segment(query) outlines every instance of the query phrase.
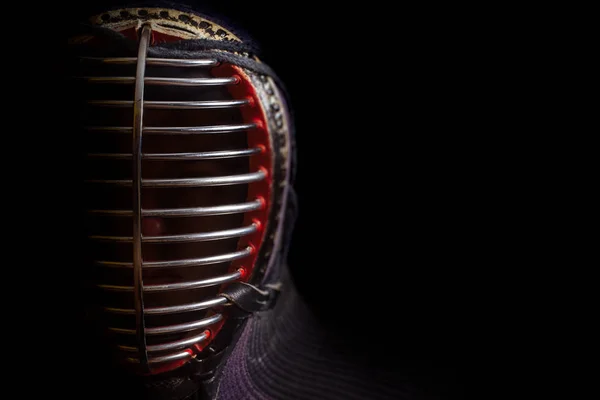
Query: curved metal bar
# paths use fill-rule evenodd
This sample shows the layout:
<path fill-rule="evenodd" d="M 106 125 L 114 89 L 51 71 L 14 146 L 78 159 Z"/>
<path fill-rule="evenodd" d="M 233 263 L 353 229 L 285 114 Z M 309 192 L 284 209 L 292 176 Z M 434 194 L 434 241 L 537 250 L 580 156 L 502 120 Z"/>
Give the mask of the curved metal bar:
<path fill-rule="evenodd" d="M 144 134 L 207 134 L 230 133 L 248 130 L 251 129 L 256 128 L 257 124 L 252 123 L 246 124 L 235 124 L 225 125 L 203 126 L 175 127 L 144 127 Z M 83 129 L 94 132 L 104 132 L 127 133 L 131 133 L 132 131 L 131 127 L 117 126 L 88 126 Z"/>
<path fill-rule="evenodd" d="M 143 106 L 146 56 L 151 34 L 151 26 L 147 24 L 142 27 L 140 36 L 135 83 L 135 92 L 133 113 L 134 119 L 133 124 L 132 147 L 133 193 L 133 245 L 134 305 L 136 312 L 136 333 L 139 346 L 139 355 L 142 365 L 146 371 L 150 372 L 146 344 L 146 337 L 144 317 L 143 283 L 142 276 L 142 256 L 141 199 L 141 168 L 143 113 Z"/>
<path fill-rule="evenodd" d="M 195 303 L 191 303 L 173 306 L 146 308 L 144 311 L 146 315 L 157 315 L 174 314 L 187 312 L 198 311 L 211 308 L 212 307 L 225 305 L 229 302 L 225 297 L 219 296 L 218 297 L 204 301 Z M 136 310 L 132 309 L 127 309 L 106 307 L 103 309 L 107 312 L 115 314 L 134 315 Z"/>
<path fill-rule="evenodd" d="M 154 58 L 150 57 L 145 59 L 146 65 L 159 66 L 195 67 L 201 67 L 208 66 L 212 67 L 220 64 L 217 60 L 207 59 L 176 59 Z M 89 61 L 98 62 L 106 64 L 114 64 L 119 65 L 136 64 L 138 58 L 132 57 L 111 57 L 107 58 L 93 57 L 82 57 L 80 59 L 84 61 Z"/>
<path fill-rule="evenodd" d="M 260 171 L 237 175 L 221 176 L 197 178 L 167 179 L 143 179 L 141 183 L 143 187 L 161 187 L 165 188 L 182 187 L 197 187 L 218 186 L 240 184 L 245 184 L 259 181 L 266 178 L 266 174 L 264 170 L 258 170 Z M 132 185 L 132 180 L 87 180 L 86 183 L 97 184 L 103 184 L 128 187 Z"/>
<path fill-rule="evenodd" d="M 220 314 L 216 314 L 200 320 L 181 324 L 150 328 L 147 329 L 147 335 L 157 335 L 175 333 L 185 332 L 208 327 L 209 326 L 222 320 L 223 316 Z M 129 329 L 109 327 L 109 330 L 116 333 L 126 334 L 128 335 L 135 334 L 135 330 Z"/>
<path fill-rule="evenodd" d="M 221 78 L 177 78 L 155 77 L 147 77 L 143 78 L 143 82 L 145 85 L 168 86 L 222 86 L 236 84 L 241 80 L 236 76 L 231 77 Z M 123 76 L 119 77 L 107 76 L 87 76 L 81 78 L 89 83 L 110 84 L 131 84 L 136 82 L 136 77 Z"/>
<path fill-rule="evenodd" d="M 233 100 L 196 101 L 146 101 L 143 106 L 147 109 L 174 109 L 178 110 L 185 109 L 211 109 L 232 108 L 241 107 L 250 104 L 250 99 Z M 124 108 L 133 106 L 133 102 L 125 100 L 89 100 L 87 104 L 104 107 L 113 107 Z"/>
<path fill-rule="evenodd" d="M 156 153 L 142 154 L 142 160 L 173 160 L 177 161 L 184 160 L 198 160 L 221 159 L 243 157 L 250 156 L 262 152 L 261 148 L 258 147 L 250 149 L 231 150 L 193 153 Z M 94 158 L 121 159 L 131 159 L 131 154 L 121 153 L 90 153 L 87 157 Z"/>
<path fill-rule="evenodd" d="M 187 281 L 183 282 L 162 284 L 146 285 L 142 288 L 145 293 L 154 292 L 161 292 L 183 290 L 187 290 L 215 286 L 234 281 L 241 277 L 241 273 L 239 270 L 228 274 L 206 279 L 193 281 Z M 134 290 L 134 287 L 130 286 L 125 286 L 104 284 L 100 284 L 96 287 L 109 291 L 124 292 L 130 292 Z"/>
<path fill-rule="evenodd" d="M 253 253 L 253 248 L 249 246 L 244 249 L 235 252 L 200 258 L 164 261 L 144 262 L 143 264 L 143 268 L 156 268 L 179 267 L 192 267 L 227 262 L 247 257 Z M 106 261 L 95 261 L 94 264 L 99 266 L 125 268 L 132 268 L 134 265 L 130 262 Z"/>
<path fill-rule="evenodd" d="M 250 226 L 218 231 L 185 234 L 158 236 L 142 236 L 142 243 L 176 243 L 197 242 L 219 240 L 245 236 L 253 233 L 257 231 L 257 224 L 251 224 Z M 128 243 L 135 242 L 136 238 L 134 237 L 108 236 L 88 236 L 92 240 L 107 242 L 111 242 Z"/>
<path fill-rule="evenodd" d="M 206 331 L 201 334 L 188 338 L 180 340 L 157 345 L 147 345 L 147 352 L 156 352 L 170 350 L 188 346 L 205 340 L 210 336 Z M 118 348 L 125 351 L 129 351 L 134 352 L 138 351 L 138 347 L 118 345 Z"/>
<path fill-rule="evenodd" d="M 150 357 L 148 360 L 149 363 L 152 364 L 168 362 L 180 360 L 188 358 L 191 358 L 192 354 L 188 351 L 185 351 L 157 357 Z M 140 359 L 134 358 L 127 358 L 128 362 L 138 363 Z"/>
<path fill-rule="evenodd" d="M 208 207 L 183 208 L 165 209 L 154 209 L 146 210 L 142 209 L 142 217 L 193 217 L 219 215 L 242 213 L 262 209 L 264 205 L 263 201 L 258 199 L 250 202 L 236 204 Z M 133 214 L 131 210 L 89 210 L 88 212 L 92 214 L 111 216 L 129 217 Z"/>

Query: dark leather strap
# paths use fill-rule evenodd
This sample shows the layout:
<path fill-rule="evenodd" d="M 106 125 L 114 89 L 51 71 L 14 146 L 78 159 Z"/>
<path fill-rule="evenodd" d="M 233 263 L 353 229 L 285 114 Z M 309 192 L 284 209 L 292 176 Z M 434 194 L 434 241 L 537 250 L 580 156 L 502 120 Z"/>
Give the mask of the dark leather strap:
<path fill-rule="evenodd" d="M 250 314 L 255 312 L 267 310 L 273 306 L 278 296 L 279 291 L 277 286 L 271 285 L 263 289 L 260 289 L 250 284 L 242 282 L 234 282 L 227 287 L 220 295 L 227 298 L 234 307 L 238 308 L 241 313 L 237 313 L 233 310 L 234 314 L 241 316 L 245 313 Z"/>

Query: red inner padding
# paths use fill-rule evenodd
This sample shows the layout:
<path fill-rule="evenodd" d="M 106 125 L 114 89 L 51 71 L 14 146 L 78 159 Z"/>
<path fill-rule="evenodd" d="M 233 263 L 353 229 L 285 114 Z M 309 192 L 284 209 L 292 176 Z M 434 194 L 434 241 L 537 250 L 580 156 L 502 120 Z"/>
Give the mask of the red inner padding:
<path fill-rule="evenodd" d="M 252 201 L 258 198 L 263 202 L 263 207 L 255 211 L 245 213 L 243 227 L 255 222 L 258 226 L 257 231 L 250 235 L 241 238 L 238 243 L 238 249 L 243 249 L 250 245 L 253 249 L 251 255 L 243 259 L 233 261 L 228 272 L 242 269 L 243 274 L 239 281 L 248 281 L 254 271 L 259 250 L 264 239 L 270 205 L 272 181 L 272 165 L 271 146 L 268 133 L 268 127 L 265 115 L 259 105 L 260 104 L 257 94 L 248 77 L 239 67 L 228 64 L 223 64 L 210 70 L 214 77 L 230 77 L 236 75 L 240 77 L 240 84 L 228 86 L 228 88 L 234 99 L 240 99 L 251 98 L 250 105 L 240 108 L 244 122 L 254 122 L 258 127 L 248 131 L 248 148 L 260 147 L 263 151 L 250 157 L 250 171 L 255 172 L 262 169 L 266 175 L 265 179 L 248 184 L 248 191 L 247 200 Z M 225 318 L 218 323 L 212 326 L 212 337 L 216 336 L 225 322 Z M 210 344 L 210 339 L 192 346 L 199 352 Z M 207 317 L 215 313 L 208 312 Z"/>

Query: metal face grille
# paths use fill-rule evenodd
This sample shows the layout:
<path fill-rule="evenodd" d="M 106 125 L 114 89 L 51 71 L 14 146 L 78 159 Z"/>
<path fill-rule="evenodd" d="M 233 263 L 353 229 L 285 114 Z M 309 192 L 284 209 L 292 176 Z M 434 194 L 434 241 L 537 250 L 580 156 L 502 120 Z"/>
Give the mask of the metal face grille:
<path fill-rule="evenodd" d="M 234 74 L 225 77 L 212 75 L 209 69 L 220 66 L 217 61 L 206 59 L 162 59 L 146 57 L 151 38 L 151 27 L 145 24 L 140 31 L 138 57 L 105 58 L 81 56 L 80 61 L 86 73 L 78 78 L 84 99 L 82 135 L 86 148 L 86 183 L 88 251 L 94 272 L 93 278 L 102 312 L 98 317 L 121 357 L 143 373 L 153 373 L 167 363 L 184 362 L 204 348 L 224 321 L 227 300 L 219 295 L 223 285 L 247 277 L 250 267 L 241 265 L 255 254 L 259 244 L 243 239 L 259 235 L 267 221 L 248 217 L 268 207 L 268 196 L 259 196 L 253 185 L 267 180 L 269 171 L 251 160 L 267 151 L 248 137 L 254 131 L 267 128 L 257 120 L 249 120 L 243 110 L 255 106 L 252 97 L 234 98 L 228 88 L 240 84 L 243 78 Z"/>

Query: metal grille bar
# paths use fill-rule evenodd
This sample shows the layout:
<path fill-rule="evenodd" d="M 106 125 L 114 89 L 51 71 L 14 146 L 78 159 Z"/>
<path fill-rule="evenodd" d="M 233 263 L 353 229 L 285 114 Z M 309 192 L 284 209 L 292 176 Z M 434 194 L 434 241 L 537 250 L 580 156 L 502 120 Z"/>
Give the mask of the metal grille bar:
<path fill-rule="evenodd" d="M 247 99 L 242 100 L 230 100 L 208 101 L 147 101 L 143 104 L 146 109 L 209 109 L 243 107 L 251 102 Z M 109 100 L 95 100 L 93 101 L 88 101 L 88 104 L 96 106 L 125 108 L 126 107 L 133 107 L 133 101 Z"/>
<path fill-rule="evenodd" d="M 162 351 L 171 350 L 195 344 L 202 341 L 206 340 L 209 336 L 205 331 L 202 334 L 192 337 L 180 340 L 157 345 L 151 345 L 147 346 L 148 352 L 157 352 Z M 138 351 L 138 347 L 120 345 L 118 348 L 125 351 L 129 351 L 134 352 Z"/>
<path fill-rule="evenodd" d="M 186 351 L 176 353 L 158 357 L 150 357 L 148 361 L 151 364 L 161 363 L 175 361 L 184 359 L 191 358 L 191 353 Z M 138 363 L 140 359 L 134 358 L 127 358 L 127 360 L 134 363 Z"/>
<path fill-rule="evenodd" d="M 263 202 L 259 199 L 253 201 L 244 203 L 219 206 L 207 207 L 182 208 L 168 209 L 151 209 L 147 210 L 141 209 L 142 217 L 189 217 L 208 216 L 241 213 L 258 210 L 263 207 Z M 89 213 L 97 215 L 109 216 L 130 217 L 133 213 L 129 210 L 89 210 Z"/>
<path fill-rule="evenodd" d="M 221 86 L 237 84 L 240 80 L 237 76 L 221 78 L 176 78 L 154 77 L 147 77 L 143 78 L 143 82 L 145 85 L 166 86 Z M 125 77 L 97 76 L 88 76 L 80 78 L 90 83 L 111 84 L 132 84 L 136 82 L 136 77 Z"/>
<path fill-rule="evenodd" d="M 249 246 L 244 249 L 239 251 L 219 255 L 200 258 L 166 261 L 144 262 L 143 265 L 144 268 L 156 268 L 179 267 L 192 267 L 232 261 L 246 257 L 253 253 L 253 248 Z M 111 267 L 132 268 L 133 264 L 130 262 L 102 261 L 95 261 L 94 264 L 100 266 Z"/>
<path fill-rule="evenodd" d="M 218 66 L 219 64 L 218 60 L 207 59 L 174 59 L 152 58 L 150 57 L 145 59 L 146 65 L 157 66 L 195 67 L 205 67 L 203 66 L 211 67 Z M 121 65 L 136 64 L 138 58 L 132 57 L 112 57 L 108 58 L 90 57 L 78 57 L 83 61 L 99 62 L 100 63 Z"/>
<path fill-rule="evenodd" d="M 157 236 L 142 236 L 142 243 L 175 243 L 196 242 L 216 240 L 226 239 L 245 236 L 253 233 L 257 231 L 257 224 L 252 224 L 246 227 L 217 231 L 188 234 Z M 90 239 L 98 241 L 106 241 L 113 242 L 130 243 L 136 239 L 132 237 L 110 236 L 89 236 Z"/>
<path fill-rule="evenodd" d="M 229 302 L 225 297 L 219 296 L 215 298 L 201 302 L 185 304 L 174 306 L 163 307 L 145 308 L 143 312 L 147 315 L 159 315 L 174 314 L 202 310 L 217 306 L 225 305 Z M 104 310 L 110 313 L 128 315 L 135 315 L 135 309 L 126 309 L 105 307 Z"/>
<path fill-rule="evenodd" d="M 141 183 L 142 187 L 167 187 L 171 188 L 178 187 L 197 187 L 216 186 L 251 183 L 265 179 L 266 173 L 262 170 L 256 172 L 237 175 L 211 177 L 195 178 L 171 179 L 144 179 Z M 107 184 L 119 186 L 131 186 L 132 182 L 131 180 L 87 180 L 86 183 Z"/>
<path fill-rule="evenodd" d="M 138 60 L 135 81 L 135 92 L 133 113 L 134 117 L 133 126 L 132 151 L 133 187 L 133 256 L 134 278 L 134 304 L 136 312 L 136 332 L 139 345 L 139 356 L 143 369 L 150 373 L 146 343 L 146 338 L 144 314 L 142 268 L 141 219 L 141 169 L 143 110 L 146 56 L 151 34 L 150 25 L 144 25 L 141 32 L 138 53 Z"/>
<path fill-rule="evenodd" d="M 171 160 L 177 161 L 184 160 L 204 160 L 221 159 L 243 157 L 247 157 L 262 152 L 260 147 L 249 149 L 231 150 L 191 153 L 154 153 L 142 154 L 142 160 L 162 160 L 166 161 Z M 90 153 L 87 157 L 96 158 L 119 159 L 131 159 L 131 154 L 121 153 Z"/>
<path fill-rule="evenodd" d="M 144 134 L 205 134 L 228 133 L 243 131 L 255 128 L 257 124 L 251 123 L 249 124 L 235 124 L 227 125 L 205 126 L 175 127 L 144 127 Z M 86 130 L 95 132 L 131 133 L 132 129 L 129 127 L 112 127 L 93 126 L 89 127 L 85 127 Z"/>
<path fill-rule="evenodd" d="M 196 321 L 184 323 L 182 324 L 159 327 L 147 328 L 147 335 L 156 335 L 185 332 L 197 329 L 205 328 L 222 320 L 222 314 L 216 314 L 209 317 Z M 113 332 L 130 335 L 135 334 L 135 330 L 129 329 L 109 327 L 109 330 Z"/>
<path fill-rule="evenodd" d="M 194 289 L 215 286 L 234 281 L 241 277 L 241 273 L 239 270 L 232 273 L 202 280 L 190 281 L 174 283 L 150 285 L 143 285 L 143 292 L 161 292 L 181 290 Z M 99 284 L 98 287 L 105 290 L 120 292 L 129 292 L 134 291 L 135 288 L 130 286 L 123 286 Z"/>

